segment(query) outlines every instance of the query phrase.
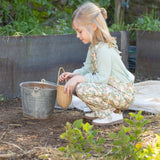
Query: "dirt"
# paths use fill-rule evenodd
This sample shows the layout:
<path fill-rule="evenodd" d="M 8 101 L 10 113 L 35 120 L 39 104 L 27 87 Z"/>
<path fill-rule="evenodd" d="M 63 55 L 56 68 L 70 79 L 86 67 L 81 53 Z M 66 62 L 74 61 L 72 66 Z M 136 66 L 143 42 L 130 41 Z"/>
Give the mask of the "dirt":
<path fill-rule="evenodd" d="M 53 113 L 51 117 L 46 119 L 32 119 L 24 115 L 20 98 L 17 98 L 8 100 L 1 101 L 0 110 L 0 159 L 7 159 L 34 160 L 45 159 L 57 160 L 61 159 L 64 160 L 63 154 L 58 150 L 58 148 L 66 145 L 66 142 L 64 140 L 60 139 L 60 135 L 65 131 L 64 125 L 68 122 L 73 123 L 75 120 L 84 118 L 84 116 L 84 112 L 75 109 L 67 110 L 58 109 L 54 109 Z M 148 113 L 143 112 L 144 118 L 152 120 L 148 125 L 147 123 L 147 128 L 155 133 L 160 133 L 160 120 L 159 116 Z M 103 136 L 107 142 L 108 140 L 108 132 L 112 131 L 117 132 L 120 130 L 122 125 L 117 125 L 106 127 L 94 127 L 94 129 L 99 129 L 99 136 Z M 129 111 L 124 111 L 124 118 L 129 118 Z M 103 148 L 109 149 L 107 143 L 105 143 Z M 83 119 L 85 124 L 87 121 Z"/>
<path fill-rule="evenodd" d="M 61 146 L 65 143 L 63 140 L 60 140 L 60 135 L 65 131 L 64 127 L 67 121 L 71 123 L 75 121 L 77 119 L 79 119 L 83 117 L 83 113 L 75 110 L 70 111 L 66 111 L 58 109 L 54 109 L 53 115 L 50 117 L 46 119 L 32 119 L 27 117 L 23 115 L 23 112 L 20 98 L 15 98 L 17 99 L 14 99 L 3 101 L 0 107 L 0 154 L 15 153 L 21 155 L 30 151 L 34 148 L 37 147 L 46 147 L 57 148 Z M 21 159 L 35 158 L 37 158 L 31 155 L 32 156 L 27 158 L 28 154 L 23 157 L 22 155 Z"/>

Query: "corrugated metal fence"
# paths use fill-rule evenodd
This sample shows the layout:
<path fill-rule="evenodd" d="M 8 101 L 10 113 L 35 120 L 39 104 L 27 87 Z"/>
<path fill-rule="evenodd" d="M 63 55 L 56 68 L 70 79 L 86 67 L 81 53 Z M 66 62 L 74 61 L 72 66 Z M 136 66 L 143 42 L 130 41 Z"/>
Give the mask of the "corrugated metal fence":
<path fill-rule="evenodd" d="M 86 58 L 86 54 L 88 49 L 88 45 L 82 44 L 76 37 L 76 35 L 52 35 L 50 36 L 41 36 L 19 37 L 0 37 L 0 94 L 7 98 L 14 98 L 20 96 L 20 92 L 19 83 L 26 81 L 39 81 L 44 78 L 48 81 L 57 82 L 57 75 L 59 67 L 62 66 L 64 67 L 66 71 L 72 71 L 76 68 L 81 67 Z M 126 66 L 128 67 L 128 32 L 120 32 L 110 33 L 117 38 L 119 48 L 123 53 L 122 58 Z"/>

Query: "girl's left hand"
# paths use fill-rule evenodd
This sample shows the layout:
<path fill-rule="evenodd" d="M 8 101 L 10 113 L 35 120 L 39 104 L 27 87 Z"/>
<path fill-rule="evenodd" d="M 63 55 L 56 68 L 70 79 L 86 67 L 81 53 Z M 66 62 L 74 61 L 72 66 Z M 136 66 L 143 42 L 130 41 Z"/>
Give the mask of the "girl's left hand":
<path fill-rule="evenodd" d="M 74 89 L 78 83 L 82 83 L 86 81 L 85 80 L 84 76 L 80 76 L 79 75 L 75 76 L 68 80 L 66 84 L 65 83 L 64 92 L 68 94 L 66 95 L 71 95 L 73 93 Z"/>

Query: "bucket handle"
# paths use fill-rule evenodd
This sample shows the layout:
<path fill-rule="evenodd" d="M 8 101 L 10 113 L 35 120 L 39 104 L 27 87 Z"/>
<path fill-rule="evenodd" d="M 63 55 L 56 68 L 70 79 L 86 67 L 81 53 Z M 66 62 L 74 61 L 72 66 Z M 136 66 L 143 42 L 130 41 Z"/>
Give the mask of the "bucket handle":
<path fill-rule="evenodd" d="M 51 84 L 55 86 L 57 86 L 57 84 L 53 82 L 47 81 L 45 79 L 41 79 L 42 84 L 43 83 L 47 83 Z"/>
<path fill-rule="evenodd" d="M 60 67 L 58 72 L 57 83 L 57 87 L 59 84 L 59 77 L 62 69 L 63 73 L 65 73 L 65 71 L 63 67 Z M 65 80 L 65 84 L 67 82 L 66 78 Z"/>
<path fill-rule="evenodd" d="M 47 81 L 45 79 L 41 79 L 41 82 L 44 83 Z"/>

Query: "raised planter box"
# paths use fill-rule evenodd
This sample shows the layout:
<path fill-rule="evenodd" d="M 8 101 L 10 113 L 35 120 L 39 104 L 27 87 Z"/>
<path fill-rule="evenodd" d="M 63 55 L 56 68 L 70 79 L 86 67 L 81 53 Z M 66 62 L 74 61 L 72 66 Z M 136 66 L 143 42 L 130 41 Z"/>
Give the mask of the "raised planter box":
<path fill-rule="evenodd" d="M 88 46 L 81 43 L 76 37 L 76 35 L 51 35 L 49 36 L 41 36 L 19 37 L 0 37 L 0 94 L 7 98 L 14 98 L 20 96 L 20 92 L 19 83 L 27 81 L 39 81 L 44 78 L 49 81 L 56 82 L 57 78 L 58 70 L 60 66 L 63 66 L 66 71 L 72 71 L 76 68 L 78 68 L 82 66 L 87 54 Z M 117 38 L 119 49 L 123 52 L 122 59 L 128 68 L 128 33 L 121 31 L 123 32 L 115 32 L 111 34 Z"/>
<path fill-rule="evenodd" d="M 160 75 L 160 32 L 155 32 L 141 31 L 137 31 L 136 51 L 137 56 L 136 59 L 136 70 L 137 74 L 153 79 Z"/>

